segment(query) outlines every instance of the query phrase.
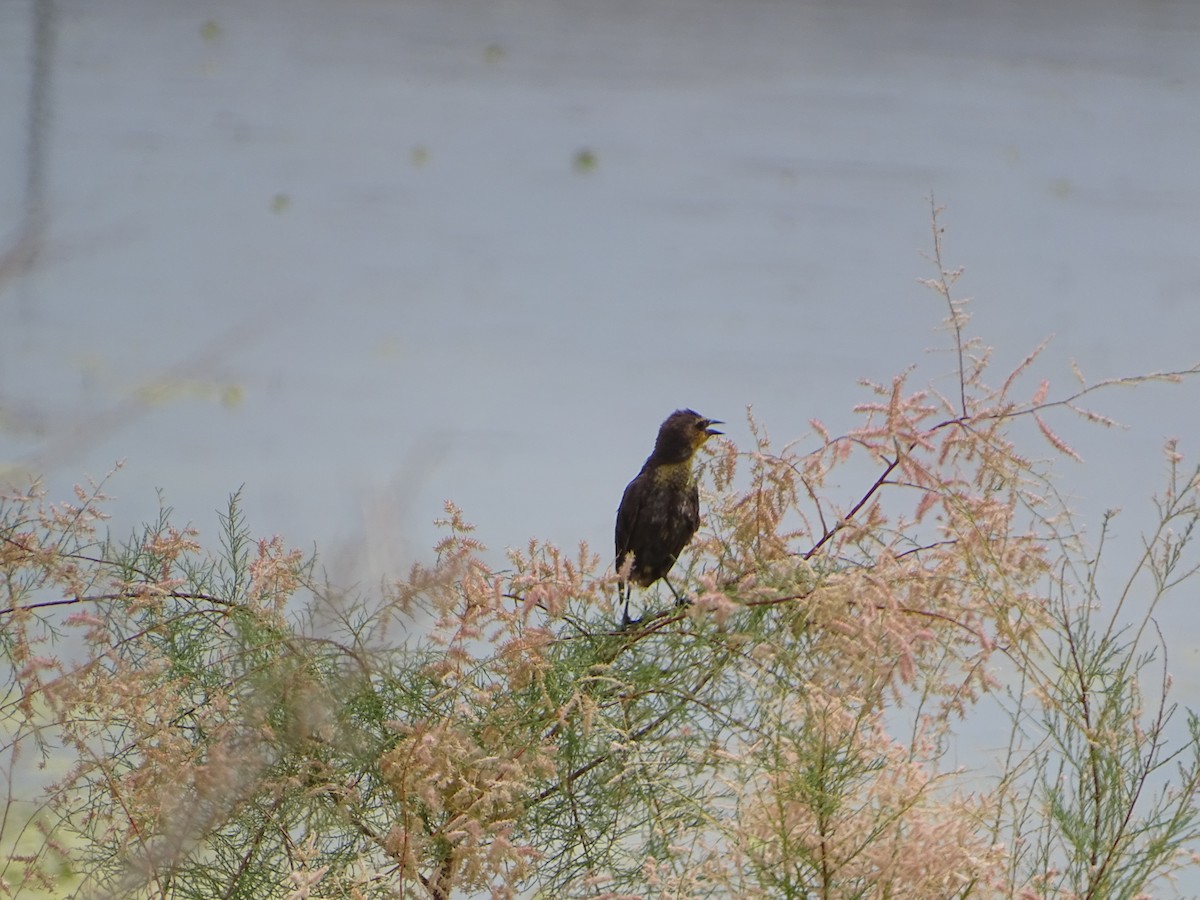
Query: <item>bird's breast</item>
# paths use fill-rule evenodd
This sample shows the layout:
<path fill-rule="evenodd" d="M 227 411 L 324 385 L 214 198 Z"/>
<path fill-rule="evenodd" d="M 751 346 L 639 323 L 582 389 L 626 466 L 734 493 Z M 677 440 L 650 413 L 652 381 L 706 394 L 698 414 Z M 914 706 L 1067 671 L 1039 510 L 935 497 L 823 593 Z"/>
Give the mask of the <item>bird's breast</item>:
<path fill-rule="evenodd" d="M 663 464 L 656 467 L 653 472 L 653 476 L 655 484 L 677 488 L 683 488 L 690 487 L 694 482 L 694 475 L 690 461 L 683 463 Z"/>

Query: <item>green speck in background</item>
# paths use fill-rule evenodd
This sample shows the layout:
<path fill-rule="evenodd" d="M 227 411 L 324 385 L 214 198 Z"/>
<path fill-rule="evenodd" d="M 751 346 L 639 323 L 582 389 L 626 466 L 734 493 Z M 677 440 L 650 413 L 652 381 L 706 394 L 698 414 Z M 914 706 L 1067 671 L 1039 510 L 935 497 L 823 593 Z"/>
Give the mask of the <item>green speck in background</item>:
<path fill-rule="evenodd" d="M 224 408 L 231 410 L 239 408 L 244 403 L 245 391 L 241 385 L 229 382 L 222 383 L 201 379 L 175 379 L 167 377 L 145 383 L 137 391 L 138 398 L 145 407 L 159 407 L 182 402 L 217 400 Z"/>
<path fill-rule="evenodd" d="M 271 200 L 270 208 L 273 213 L 280 214 L 284 212 L 290 207 L 291 203 L 290 195 L 281 192 L 275 194 Z"/>
<path fill-rule="evenodd" d="M 486 63 L 493 65 L 499 64 L 506 57 L 506 52 L 503 47 L 498 44 L 493 43 L 488 45 L 484 51 L 484 58 Z"/>
<path fill-rule="evenodd" d="M 203 40 L 207 42 L 214 42 L 222 35 L 222 27 L 214 20 L 209 19 L 200 28 L 200 34 Z"/>
<path fill-rule="evenodd" d="M 226 384 L 221 387 L 220 395 L 222 405 L 227 409 L 235 409 L 241 406 L 244 400 L 244 390 L 240 385 Z"/>
<path fill-rule="evenodd" d="M 577 151 L 573 160 L 573 167 L 576 172 L 580 174 L 586 174 L 595 170 L 598 166 L 598 159 L 595 153 L 590 149 L 584 148 Z"/>
<path fill-rule="evenodd" d="M 412 166 L 419 167 L 425 165 L 429 159 L 429 151 L 426 146 L 418 144 L 411 149 L 409 158 Z"/>

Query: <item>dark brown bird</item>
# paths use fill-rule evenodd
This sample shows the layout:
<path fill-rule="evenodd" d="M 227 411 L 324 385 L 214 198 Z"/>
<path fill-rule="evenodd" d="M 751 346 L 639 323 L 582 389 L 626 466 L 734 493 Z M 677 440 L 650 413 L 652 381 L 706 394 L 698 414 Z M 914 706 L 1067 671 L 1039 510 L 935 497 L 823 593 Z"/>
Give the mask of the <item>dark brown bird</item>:
<path fill-rule="evenodd" d="M 620 585 L 625 603 L 622 627 L 629 625 L 628 607 L 633 583 L 645 589 L 660 578 L 665 580 L 679 604 L 685 602 L 666 577 L 699 526 L 699 497 L 692 464 L 694 455 L 709 438 L 723 433 L 709 427 L 723 422 L 706 418 L 690 409 L 682 409 L 672 413 L 661 425 L 653 451 L 638 474 L 626 487 L 617 512 L 615 532 L 616 568 L 621 571 L 631 553 L 633 558 L 627 581 Z"/>

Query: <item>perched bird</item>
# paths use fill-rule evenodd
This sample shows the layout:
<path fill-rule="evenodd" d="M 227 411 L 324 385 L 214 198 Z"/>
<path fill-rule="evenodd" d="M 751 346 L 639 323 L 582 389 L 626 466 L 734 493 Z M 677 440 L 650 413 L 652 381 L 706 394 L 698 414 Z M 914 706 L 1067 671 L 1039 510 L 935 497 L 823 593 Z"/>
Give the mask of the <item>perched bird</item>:
<path fill-rule="evenodd" d="M 672 412 L 660 427 L 653 451 L 638 474 L 626 487 L 617 512 L 615 531 L 616 569 L 621 571 L 631 553 L 633 558 L 627 579 L 621 586 L 624 600 L 623 627 L 631 624 L 628 609 L 633 583 L 645 589 L 660 578 L 665 580 L 680 605 L 685 601 L 665 577 L 699 527 L 699 498 L 692 462 L 694 455 L 709 437 L 723 433 L 709 427 L 723 422 L 706 418 L 689 408 Z"/>

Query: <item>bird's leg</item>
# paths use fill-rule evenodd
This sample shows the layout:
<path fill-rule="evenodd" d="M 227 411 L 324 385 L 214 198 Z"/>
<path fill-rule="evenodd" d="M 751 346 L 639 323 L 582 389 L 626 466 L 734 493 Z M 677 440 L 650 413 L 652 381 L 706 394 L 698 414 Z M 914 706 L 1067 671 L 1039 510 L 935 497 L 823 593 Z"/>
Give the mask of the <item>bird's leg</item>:
<path fill-rule="evenodd" d="M 674 596 L 676 607 L 684 607 L 690 605 L 691 601 L 686 595 L 681 595 L 674 587 L 666 576 L 664 575 L 662 580 L 666 583 Z"/>
<path fill-rule="evenodd" d="M 622 594 L 624 599 L 624 603 L 622 619 L 620 630 L 623 631 L 633 625 L 637 624 L 640 620 L 634 620 L 629 617 L 629 603 L 631 598 L 632 586 L 628 581 L 622 588 Z"/>

